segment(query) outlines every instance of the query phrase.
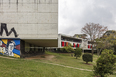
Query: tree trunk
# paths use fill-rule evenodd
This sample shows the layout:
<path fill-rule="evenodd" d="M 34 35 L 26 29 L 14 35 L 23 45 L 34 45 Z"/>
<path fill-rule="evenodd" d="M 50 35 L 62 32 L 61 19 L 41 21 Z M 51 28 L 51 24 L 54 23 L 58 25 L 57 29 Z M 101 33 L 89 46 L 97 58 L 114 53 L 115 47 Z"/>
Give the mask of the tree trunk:
<path fill-rule="evenodd" d="M 104 77 L 104 75 L 101 75 L 101 77 Z"/>
<path fill-rule="evenodd" d="M 84 50 L 83 48 L 83 52 L 84 54 Z"/>
<path fill-rule="evenodd" d="M 88 64 L 88 62 L 85 63 Z"/>
<path fill-rule="evenodd" d="M 92 46 L 92 55 L 93 57 L 94 50 Z"/>
<path fill-rule="evenodd" d="M 94 48 L 93 44 L 94 46 L 94 42 L 91 38 L 91 40 L 92 44 L 91 42 L 92 48 L 92 57 L 94 53 Z"/>
<path fill-rule="evenodd" d="M 100 55 L 101 49 L 98 49 L 97 52 L 98 58 Z"/>
<path fill-rule="evenodd" d="M 99 49 L 97 49 L 97 54 L 99 57 Z"/>
<path fill-rule="evenodd" d="M 99 56 L 102 50 L 101 48 L 99 51 Z"/>

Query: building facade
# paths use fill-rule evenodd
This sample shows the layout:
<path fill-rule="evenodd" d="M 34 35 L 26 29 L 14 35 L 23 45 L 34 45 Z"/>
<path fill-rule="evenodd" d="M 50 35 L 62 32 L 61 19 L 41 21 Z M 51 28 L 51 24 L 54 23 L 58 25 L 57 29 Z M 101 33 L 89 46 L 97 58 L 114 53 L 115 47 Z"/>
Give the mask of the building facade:
<path fill-rule="evenodd" d="M 0 0 L 0 23 L 1 27 L 0 34 L 0 40 L 1 44 L 0 47 L 2 47 L 0 52 L 3 52 L 0 54 L 5 54 L 3 53 L 8 52 L 8 49 L 6 48 L 9 42 L 11 43 L 13 43 L 14 40 L 14 47 L 13 46 L 13 44 L 11 44 L 11 49 L 13 53 L 14 58 L 15 57 L 14 55 L 15 53 L 20 51 L 20 54 L 17 54 L 19 58 L 23 53 L 25 53 L 31 51 L 38 51 L 37 47 L 57 47 L 58 45 L 58 0 Z M 19 45 L 18 49 L 17 46 L 18 45 Z M 18 40 L 18 44 L 17 43 Z M 19 42 L 20 40 L 20 44 Z M 13 47 L 13 50 L 12 48 Z M 17 50 L 19 51 L 16 51 Z"/>
<path fill-rule="evenodd" d="M 80 48 L 84 50 L 91 50 L 92 49 L 92 45 L 91 44 L 87 39 L 79 38 L 75 37 L 62 34 L 59 34 L 58 37 L 58 48 L 62 48 L 66 46 L 71 45 L 73 47 L 71 48 L 77 49 L 75 48 Z"/>

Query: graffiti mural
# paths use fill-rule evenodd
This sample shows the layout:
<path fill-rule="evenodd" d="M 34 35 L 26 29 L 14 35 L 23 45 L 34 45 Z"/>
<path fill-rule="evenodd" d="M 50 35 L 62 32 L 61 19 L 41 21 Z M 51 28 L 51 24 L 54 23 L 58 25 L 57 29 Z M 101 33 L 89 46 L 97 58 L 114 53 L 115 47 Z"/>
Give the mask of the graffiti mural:
<path fill-rule="evenodd" d="M 16 57 L 20 58 L 20 40 L 16 40 L 6 39 L 0 39 L 0 54 L 10 56 Z"/>
<path fill-rule="evenodd" d="M 17 36 L 18 38 L 18 35 L 14 28 L 15 27 L 11 28 L 11 29 L 8 33 L 7 24 L 5 23 L 1 23 L 0 35 L 2 36 L 3 32 L 4 29 L 5 31 L 7 36 L 8 36 L 13 32 L 16 38 Z"/>

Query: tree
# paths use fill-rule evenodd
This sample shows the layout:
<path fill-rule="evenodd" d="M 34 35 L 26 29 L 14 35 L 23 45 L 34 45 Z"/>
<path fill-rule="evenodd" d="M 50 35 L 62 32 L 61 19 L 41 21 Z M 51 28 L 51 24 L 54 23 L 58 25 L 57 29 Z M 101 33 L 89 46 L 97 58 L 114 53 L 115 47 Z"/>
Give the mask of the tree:
<path fill-rule="evenodd" d="M 114 49 L 114 53 L 116 56 L 116 31 L 112 31 L 112 35 L 111 33 L 109 37 L 110 42 L 112 45 L 113 51 Z"/>
<path fill-rule="evenodd" d="M 99 52 L 100 54 L 102 50 L 107 49 L 111 49 L 115 52 L 113 53 L 116 54 L 116 31 L 110 30 L 111 31 L 107 31 L 102 38 L 98 39 L 96 39 L 96 48 L 99 56 Z"/>
<path fill-rule="evenodd" d="M 74 56 L 76 56 L 76 60 L 78 56 L 79 58 L 82 54 L 82 49 L 78 48 L 76 48 L 76 50 L 74 52 Z"/>
<path fill-rule="evenodd" d="M 105 37 L 107 38 L 103 38 L 97 39 L 95 40 L 96 44 L 95 48 L 96 46 L 98 56 L 99 56 L 102 50 L 107 49 L 112 49 L 113 44 L 109 41 L 111 41 L 110 37 Z"/>
<path fill-rule="evenodd" d="M 103 51 L 101 55 L 96 62 L 96 66 L 94 66 L 94 71 L 93 71 L 95 75 L 98 75 L 96 76 L 100 75 L 102 77 L 106 76 L 110 74 L 113 74 L 114 69 L 115 70 L 116 56 L 114 55 L 112 50 L 108 50 L 107 49 L 103 50 Z"/>
<path fill-rule="evenodd" d="M 86 23 L 86 24 L 82 29 L 81 31 L 83 31 L 81 32 L 89 36 L 92 46 L 92 56 L 94 52 L 94 43 L 96 38 L 100 38 L 103 34 L 106 30 L 107 32 L 107 27 L 103 26 L 99 24 L 91 23 Z"/>
<path fill-rule="evenodd" d="M 84 62 L 85 61 L 87 65 L 89 63 L 87 62 L 92 62 L 93 60 L 93 56 L 91 54 L 87 53 L 83 54 L 82 58 Z"/>

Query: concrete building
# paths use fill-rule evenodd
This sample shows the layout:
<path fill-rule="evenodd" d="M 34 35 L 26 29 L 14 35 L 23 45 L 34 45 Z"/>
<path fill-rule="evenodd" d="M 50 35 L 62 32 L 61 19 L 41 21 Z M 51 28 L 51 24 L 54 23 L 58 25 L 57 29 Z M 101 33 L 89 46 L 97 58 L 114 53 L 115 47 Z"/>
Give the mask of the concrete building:
<path fill-rule="evenodd" d="M 10 56 L 19 57 L 25 53 L 32 51 L 38 51 L 38 47 L 57 47 L 58 45 L 58 0 L 0 0 L 0 22 L 1 26 L 0 37 L 0 52 L 1 54 L 5 54 Z"/>

